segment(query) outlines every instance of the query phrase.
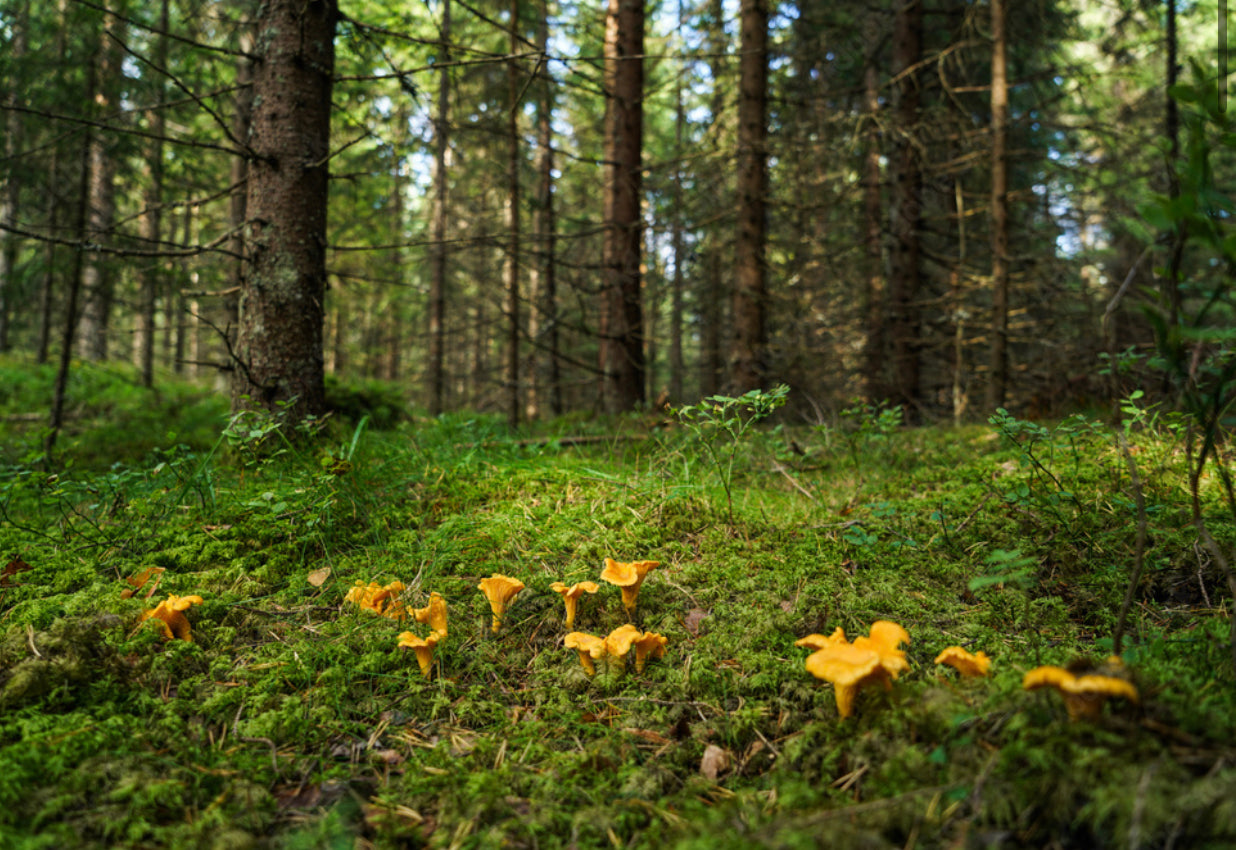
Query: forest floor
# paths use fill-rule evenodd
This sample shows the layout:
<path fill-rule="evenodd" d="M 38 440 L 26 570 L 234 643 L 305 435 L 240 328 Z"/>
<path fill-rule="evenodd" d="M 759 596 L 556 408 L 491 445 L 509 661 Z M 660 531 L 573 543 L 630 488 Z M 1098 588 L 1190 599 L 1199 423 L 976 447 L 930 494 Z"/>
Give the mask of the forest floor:
<path fill-rule="evenodd" d="M 735 440 L 717 426 L 747 427 L 740 410 L 696 409 L 694 419 L 560 420 L 514 435 L 493 417 L 455 415 L 380 428 L 338 417 L 314 437 L 286 443 L 259 417 L 228 424 L 221 402 L 188 385 L 141 391 L 123 371 L 80 367 L 54 473 L 39 458 L 36 428 L 19 415 L 44 409 L 51 376 L 13 362 L 0 363 L 0 644 L 0 848 L 364 848 L 1231 847 L 1236 840 L 1236 705 L 1226 578 L 1197 543 L 1181 436 L 1151 410 L 1133 418 L 1127 456 L 1110 426 L 1089 419 L 902 430 L 891 415 L 855 409 L 827 424 L 748 428 Z M 841 628 L 854 641 L 880 620 L 904 627 L 907 668 L 893 682 L 859 689 L 851 717 L 840 718 L 834 686 L 809 674 L 800 638 Z M 643 667 L 600 658 L 591 677 L 569 647 L 556 580 L 600 585 L 581 599 L 575 629 L 604 638 L 627 623 L 667 637 L 666 653 Z M 1133 686 L 1089 718 L 1072 719 L 1057 692 L 1023 689 L 1025 673 L 1041 665 L 1092 665 Z M 427 678 L 397 636 L 431 634 L 411 613 L 444 598 L 449 618 Z M 617 588 L 599 578 L 605 560 L 653 560 L 630 618 Z M 1236 531 L 1217 482 L 1205 481 L 1200 503 L 1220 546 L 1236 546 Z M 496 631 L 478 582 L 497 572 L 523 581 Z M 141 616 L 171 595 L 202 598 L 184 612 L 190 632 L 168 640 L 160 620 Z M 934 659 L 951 644 L 989 655 L 989 675 L 966 679 Z M 1145 529 L 1144 571 L 1134 590 L 1119 663 L 1108 658 L 1138 552 L 1139 526 Z M 357 583 L 404 584 L 380 615 L 344 599 Z M 896 671 L 895 648 L 880 648 L 880 664 Z"/>

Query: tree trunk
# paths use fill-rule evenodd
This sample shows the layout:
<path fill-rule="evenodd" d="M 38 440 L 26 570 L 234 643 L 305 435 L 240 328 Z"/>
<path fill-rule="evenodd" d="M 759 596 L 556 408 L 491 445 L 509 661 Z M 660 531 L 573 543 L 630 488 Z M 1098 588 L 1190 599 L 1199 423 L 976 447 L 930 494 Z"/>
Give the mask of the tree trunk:
<path fill-rule="evenodd" d="M 554 205 L 554 161 L 553 140 L 554 80 L 543 58 L 540 64 L 541 76 L 536 116 L 539 157 L 537 168 L 538 176 L 534 227 L 539 248 L 538 258 L 531 271 L 529 333 L 534 345 L 529 372 L 531 378 L 528 395 L 527 410 L 529 418 L 539 417 L 542 407 L 547 407 L 551 417 L 562 414 L 559 356 L 559 342 L 556 265 L 556 223 Z M 535 41 L 544 58 L 548 51 L 549 7 L 547 0 L 541 0 Z"/>
<path fill-rule="evenodd" d="M 228 344 L 235 348 L 239 321 L 239 296 L 244 287 L 246 266 L 245 253 L 246 242 L 244 229 L 247 218 L 247 181 L 249 173 L 249 157 L 241 155 L 232 158 L 230 168 L 231 193 L 230 198 L 229 221 L 234 234 L 227 245 L 232 253 L 230 291 L 223 298 Z M 236 139 L 245 144 L 250 143 L 254 98 L 254 61 L 246 56 L 237 56 L 236 61 L 236 83 L 235 112 L 232 131 Z M 253 25 L 247 14 L 242 14 L 237 24 L 239 30 L 238 49 L 244 53 L 253 51 Z"/>
<path fill-rule="evenodd" d="M 151 250 L 158 248 L 161 233 L 161 212 L 163 192 L 163 146 L 161 137 L 165 134 L 166 120 L 161 104 L 164 87 L 161 77 L 152 94 L 157 105 L 149 112 L 150 130 L 156 138 L 150 139 L 148 155 L 149 183 L 144 200 L 145 207 L 141 223 L 142 238 Z M 154 381 L 154 344 L 157 297 L 161 280 L 162 260 L 155 256 L 143 261 L 139 268 L 140 292 L 141 300 L 134 348 L 143 386 L 152 388 Z M 169 15 L 169 0 L 161 0 L 159 32 L 155 34 L 155 63 L 158 68 L 167 68 Z"/>
<path fill-rule="evenodd" d="M 726 317 L 724 307 L 727 302 L 725 280 L 725 245 L 715 226 L 706 231 L 703 250 L 703 278 L 699 293 L 700 351 L 699 376 L 701 397 L 707 397 L 719 393 L 723 367 L 721 347 L 725 331 Z M 710 132 L 716 148 L 713 152 L 719 154 L 723 129 L 722 117 L 725 109 L 725 91 L 722 83 L 728 68 L 728 39 L 724 24 L 724 8 L 722 0 L 708 0 L 706 7 L 706 30 L 705 49 L 709 56 L 709 69 L 711 81 L 710 114 Z M 719 195 L 714 208 L 723 209 L 730 205 L 725 195 L 725 176 L 723 172 L 715 178 Z"/>
<path fill-rule="evenodd" d="M 508 119 L 507 222 L 508 238 L 504 273 L 506 340 L 503 379 L 507 423 L 512 429 L 519 424 L 521 417 L 519 383 L 519 353 L 521 312 L 519 284 L 520 272 L 520 147 L 519 120 L 520 76 L 517 55 L 520 49 L 519 28 L 519 0 L 510 0 L 509 56 L 507 66 L 508 94 Z"/>
<path fill-rule="evenodd" d="M 768 57 L 767 53 L 768 13 L 766 0 L 741 0 L 741 49 L 738 111 L 736 281 L 732 307 L 733 339 L 730 368 L 730 383 L 740 392 L 759 388 L 767 375 L 767 326 L 768 298 L 765 251 L 766 233 L 766 198 L 768 189 L 766 105 Z"/>
<path fill-rule="evenodd" d="M 922 0 L 899 0 L 894 20 L 893 48 L 893 112 L 896 124 L 891 163 L 891 236 L 889 290 L 889 330 L 891 338 L 894 381 L 892 400 L 903 407 L 907 419 L 913 421 L 919 418 L 920 315 L 917 300 L 920 284 L 920 244 L 922 173 L 915 136 L 918 131 L 920 101 L 918 64 L 922 57 L 921 41 L 923 22 Z"/>
<path fill-rule="evenodd" d="M 683 346 L 684 292 L 684 273 L 685 253 L 683 241 L 684 233 L 683 150 L 683 139 L 686 120 L 683 88 L 681 75 L 675 75 L 675 131 L 674 153 L 675 161 L 672 188 L 671 252 L 673 267 L 671 282 L 669 373 L 669 402 L 676 405 L 684 403 L 684 374 L 685 370 Z M 686 24 L 686 17 L 682 0 L 678 0 L 677 8 L 678 30 L 683 33 Z"/>
<path fill-rule="evenodd" d="M 866 123 L 863 136 L 865 145 L 863 186 L 864 208 L 864 250 L 866 266 L 866 334 L 864 358 L 864 382 L 868 403 L 877 404 L 888 396 L 884 368 L 885 361 L 886 317 L 881 188 L 881 143 L 879 89 L 880 45 L 881 40 L 877 14 L 868 14 L 865 24 L 867 53 L 864 71 L 864 110 Z"/>
<path fill-rule="evenodd" d="M 1004 0 L 991 0 L 990 6 L 992 37 L 991 94 L 991 199 L 992 311 L 988 394 L 987 405 L 991 411 L 1004 406 L 1009 372 L 1008 357 L 1009 282 L 1008 249 L 1009 245 L 1007 135 L 1009 116 Z"/>
<path fill-rule="evenodd" d="M 10 227 L 17 221 L 17 209 L 20 202 L 20 174 L 17 157 L 21 149 L 23 125 L 21 113 L 11 109 L 6 116 L 4 148 L 7 174 L 0 188 L 0 222 Z M 17 237 L 4 229 L 0 229 L 0 353 L 10 351 L 10 323 L 16 292 L 14 277 L 17 263 Z M 23 2 L 14 14 L 8 59 L 15 66 L 23 63 L 27 45 L 27 32 L 29 24 L 29 2 Z M 19 97 L 15 86 L 9 93 L 7 105 L 17 106 Z"/>
<path fill-rule="evenodd" d="M 449 147 L 449 78 L 450 0 L 443 0 L 442 20 L 440 34 L 440 64 L 437 114 L 434 124 L 435 144 L 434 197 L 432 220 L 432 243 L 430 253 L 430 279 L 428 299 L 428 322 L 427 405 L 430 415 L 436 417 L 443 412 L 445 381 L 445 318 L 447 276 L 445 239 L 448 214 L 448 186 L 447 163 Z"/>
<path fill-rule="evenodd" d="M 255 155 L 248 174 L 248 269 L 239 304 L 239 330 L 232 393 L 233 409 L 261 408 L 273 412 L 285 408 L 293 422 L 325 412 L 323 348 L 327 200 L 329 183 L 331 98 L 337 6 L 335 0 L 270 0 L 260 8 L 257 43 L 262 46 L 262 59 L 255 72 L 251 145 Z"/>
<path fill-rule="evenodd" d="M 645 369 L 641 291 L 642 224 L 641 215 L 642 177 L 642 128 L 644 9 L 643 0 L 609 0 L 605 45 L 605 86 L 607 105 L 605 144 L 605 236 L 603 250 L 603 311 L 606 317 L 602 329 L 603 398 L 610 413 L 636 409 L 644 400 Z"/>
<path fill-rule="evenodd" d="M 90 252 L 85 260 L 81 282 L 82 313 L 77 335 L 81 356 L 89 360 L 104 361 L 109 357 L 109 335 L 115 283 L 110 261 L 96 252 Z M 86 240 L 90 244 L 103 244 L 109 241 L 115 218 L 115 180 L 117 164 L 114 152 L 114 140 L 95 132 L 91 137 L 89 199 Z M 105 120 L 111 112 L 119 108 L 123 76 L 118 42 L 125 39 L 125 26 L 119 18 L 107 14 L 105 18 L 97 60 L 96 93 L 94 99 L 97 116 Z"/>

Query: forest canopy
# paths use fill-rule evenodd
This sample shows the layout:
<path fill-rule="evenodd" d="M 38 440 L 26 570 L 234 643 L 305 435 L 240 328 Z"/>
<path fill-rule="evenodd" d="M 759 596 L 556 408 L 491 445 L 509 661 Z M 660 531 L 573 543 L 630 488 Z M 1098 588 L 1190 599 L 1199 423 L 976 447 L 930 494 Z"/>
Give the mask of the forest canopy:
<path fill-rule="evenodd" d="M 868 4 L 703 0 L 694 4 L 389 2 L 213 3 L 202 0 L 0 2 L 4 137 L 0 183 L 0 349 L 48 359 L 133 360 L 148 384 L 171 371 L 220 382 L 237 408 L 293 404 L 299 412 L 322 413 L 324 375 L 396 381 L 409 402 L 434 414 L 459 409 L 499 410 L 512 422 L 577 410 L 623 410 L 787 383 L 799 414 L 818 420 L 857 401 L 903 407 L 907 421 L 965 421 L 1004 407 L 1034 416 L 1105 404 L 1138 387 L 1167 388 L 1153 355 L 1167 330 L 1209 328 L 1226 320 L 1229 198 L 1221 191 L 1231 155 L 1216 3 L 923 2 Z"/>

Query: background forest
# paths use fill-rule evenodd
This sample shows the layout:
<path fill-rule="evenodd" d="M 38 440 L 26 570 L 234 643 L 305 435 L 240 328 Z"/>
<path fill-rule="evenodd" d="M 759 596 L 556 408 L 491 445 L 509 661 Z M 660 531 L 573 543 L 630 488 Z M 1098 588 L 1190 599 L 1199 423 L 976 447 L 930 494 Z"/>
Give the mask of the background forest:
<path fill-rule="evenodd" d="M 279 159 L 254 147 L 274 91 L 328 103 L 329 146 L 303 168 L 330 171 L 324 237 L 300 307 L 266 317 L 271 327 L 306 312 L 295 328 L 315 369 L 343 378 L 397 381 L 408 400 L 433 413 L 462 408 L 501 411 L 512 421 L 576 410 L 619 410 L 786 382 L 799 414 L 818 422 L 857 400 L 902 405 L 908 421 L 959 421 L 1004 406 L 1033 417 L 1121 397 L 1145 378 L 1135 370 L 1155 339 L 1146 306 L 1172 327 L 1188 326 L 1225 272 L 1218 179 L 1226 114 L 1213 93 L 1219 23 L 1215 3 L 1094 2 L 849 4 L 698 1 L 646 5 L 632 21 L 597 3 L 348 2 L 308 4 L 325 15 L 323 27 L 303 37 L 333 48 L 333 69 L 315 95 L 261 73 L 275 65 L 272 20 L 298 4 L 156 0 L 6 0 L 0 6 L 4 139 L 0 191 L 0 351 L 135 361 L 149 385 L 163 369 L 221 382 L 256 371 L 242 301 L 259 313 L 261 229 L 277 216 L 312 220 L 320 214 L 261 193 L 253 169 Z"/>

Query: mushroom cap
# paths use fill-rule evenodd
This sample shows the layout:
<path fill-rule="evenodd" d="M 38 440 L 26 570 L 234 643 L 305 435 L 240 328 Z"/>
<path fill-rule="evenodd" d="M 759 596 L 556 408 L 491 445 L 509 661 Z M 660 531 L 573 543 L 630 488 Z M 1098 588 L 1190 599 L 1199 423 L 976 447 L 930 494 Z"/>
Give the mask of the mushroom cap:
<path fill-rule="evenodd" d="M 605 639 L 583 632 L 571 632 L 564 637 L 564 645 L 568 648 L 572 648 L 588 654 L 593 658 L 603 657 L 607 651 Z"/>
<path fill-rule="evenodd" d="M 905 629 L 896 623 L 881 620 L 873 623 L 868 636 L 856 638 L 853 642 L 853 646 L 861 649 L 872 650 L 876 652 L 885 671 L 894 679 L 910 667 L 904 652 L 898 648 L 899 644 L 911 642 Z"/>
<path fill-rule="evenodd" d="M 642 632 L 635 626 L 628 623 L 611 632 L 605 639 L 606 652 L 610 655 L 620 657 L 625 656 L 630 650 L 633 644 Z"/>
<path fill-rule="evenodd" d="M 1139 701 L 1138 691 L 1132 683 L 1123 678 L 1095 673 L 1076 674 L 1064 668 L 1048 665 L 1028 671 L 1023 679 L 1023 689 L 1030 690 L 1048 687 L 1056 689 L 1063 696 L 1071 718 L 1083 717 L 1092 718 L 1098 715 L 1104 702 L 1111 697 L 1123 697 L 1135 703 Z"/>
<path fill-rule="evenodd" d="M 158 604 L 155 608 L 144 611 L 141 616 L 139 622 L 144 622 L 149 619 L 159 620 L 161 631 L 165 639 L 177 639 L 193 642 L 189 620 L 183 613 L 194 604 L 202 604 L 204 600 L 201 596 L 195 595 L 181 597 L 169 594 L 168 598 Z"/>
<path fill-rule="evenodd" d="M 659 566 L 660 561 L 652 561 L 618 562 L 611 558 L 605 558 L 605 566 L 599 578 L 620 587 L 638 587 L 642 582 L 649 571 Z"/>
<path fill-rule="evenodd" d="M 934 660 L 934 664 L 943 664 L 951 666 L 963 676 L 968 677 L 986 676 L 992 660 L 982 651 L 973 654 L 959 646 L 951 646 L 944 649 Z"/>
<path fill-rule="evenodd" d="M 398 634 L 398 646 L 413 649 L 426 647 L 431 648 L 435 647 L 442 637 L 441 633 L 433 630 L 428 636 L 421 638 L 410 631 L 406 631 Z"/>
<path fill-rule="evenodd" d="M 416 622 L 428 624 L 432 630 L 442 636 L 446 636 L 448 629 L 447 606 L 442 596 L 436 592 L 431 592 L 427 607 L 412 610 Z"/>
<path fill-rule="evenodd" d="M 358 580 L 345 596 L 344 601 L 355 603 L 361 608 L 395 619 L 403 619 L 406 615 L 406 610 L 397 597 L 407 588 L 401 581 L 396 580 L 383 587 L 375 582 L 365 583 Z"/>
<path fill-rule="evenodd" d="M 818 650 L 833 645 L 847 644 L 844 629 L 838 626 L 831 635 L 827 636 L 819 634 L 811 634 L 800 639 L 795 642 L 795 646 L 804 647 L 814 650 Z"/>
<path fill-rule="evenodd" d="M 490 577 L 481 580 L 478 587 L 485 595 L 495 616 L 504 612 L 511 599 L 525 588 L 523 581 L 500 574 L 494 574 Z"/>
<path fill-rule="evenodd" d="M 820 649 L 806 659 L 806 668 L 813 676 L 833 683 L 838 713 L 843 719 L 852 715 L 854 699 L 860 687 L 866 684 L 877 681 L 888 683 L 889 675 L 881 662 L 879 654 L 873 649 L 865 649 L 849 644 L 838 644 Z"/>
<path fill-rule="evenodd" d="M 646 632 L 634 639 L 633 645 L 638 655 L 644 655 L 652 657 L 660 657 L 665 654 L 668 638 L 663 635 L 652 632 Z"/>
<path fill-rule="evenodd" d="M 560 581 L 555 581 L 550 586 L 551 590 L 567 598 L 579 598 L 583 593 L 596 594 L 599 590 L 599 585 L 591 581 L 580 582 L 569 586 Z"/>

